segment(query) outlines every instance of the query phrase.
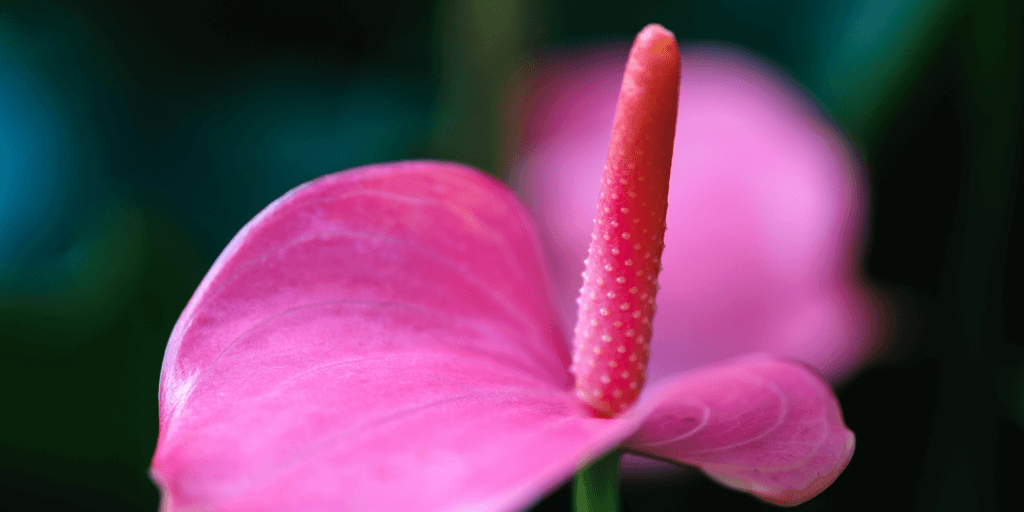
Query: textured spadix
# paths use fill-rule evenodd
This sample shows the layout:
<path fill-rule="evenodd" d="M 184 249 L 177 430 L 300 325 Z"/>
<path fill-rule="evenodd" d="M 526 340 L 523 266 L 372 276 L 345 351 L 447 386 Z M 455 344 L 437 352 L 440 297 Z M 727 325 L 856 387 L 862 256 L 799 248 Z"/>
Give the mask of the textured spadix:
<path fill-rule="evenodd" d="M 659 25 L 649 25 L 636 37 L 627 62 L 615 114 L 607 160 L 601 180 L 593 232 L 580 290 L 578 318 L 574 332 L 574 350 L 572 372 L 576 377 L 577 396 L 600 415 L 613 416 L 628 407 L 638 396 L 645 377 L 658 277 L 661 266 L 669 181 L 678 98 L 680 57 L 674 36 Z"/>

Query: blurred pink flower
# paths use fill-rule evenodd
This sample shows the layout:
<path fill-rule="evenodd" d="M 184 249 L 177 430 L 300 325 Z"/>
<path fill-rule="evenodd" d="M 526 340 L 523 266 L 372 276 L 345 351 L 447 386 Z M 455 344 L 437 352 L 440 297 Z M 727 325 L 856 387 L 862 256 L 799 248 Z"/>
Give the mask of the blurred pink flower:
<path fill-rule="evenodd" d="M 858 267 L 867 213 L 867 193 L 861 166 L 845 138 L 800 88 L 772 68 L 736 50 L 699 46 L 682 48 L 683 62 L 664 254 L 648 377 L 652 383 L 678 372 L 750 352 L 766 352 L 806 362 L 837 383 L 874 355 L 877 321 L 869 291 L 861 281 Z M 595 201 L 627 47 L 556 57 L 540 68 L 526 102 L 531 108 L 523 118 L 512 183 L 535 215 L 552 260 L 563 326 L 571 325 L 594 213 Z"/>
<path fill-rule="evenodd" d="M 519 510 L 569 479 L 574 472 L 616 446 L 699 467 L 717 481 L 776 503 L 795 504 L 813 497 L 836 478 L 852 456 L 853 442 L 830 386 L 802 365 L 766 356 L 750 356 L 663 379 L 623 415 L 612 419 L 593 418 L 573 395 L 566 341 L 559 327 L 539 242 L 525 209 L 503 184 L 456 163 L 406 162 L 366 167 L 320 178 L 283 196 L 244 227 L 211 268 L 175 326 L 165 354 L 160 383 L 160 433 L 151 471 L 163 494 L 162 510 L 270 511 L 281 510 Z"/>

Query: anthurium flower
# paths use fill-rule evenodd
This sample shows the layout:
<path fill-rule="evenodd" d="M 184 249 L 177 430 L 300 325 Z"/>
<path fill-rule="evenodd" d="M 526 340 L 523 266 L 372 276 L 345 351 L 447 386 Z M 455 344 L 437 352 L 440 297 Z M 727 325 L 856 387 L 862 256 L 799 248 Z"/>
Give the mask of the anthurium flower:
<path fill-rule="evenodd" d="M 777 70 L 738 50 L 704 45 L 683 48 L 678 120 L 675 138 L 659 307 L 664 313 L 655 317 L 648 379 L 654 382 L 686 370 L 750 352 L 769 352 L 805 361 L 837 383 L 878 352 L 875 334 L 878 324 L 871 292 L 862 281 L 858 264 L 863 241 L 867 201 L 863 170 L 845 138 L 804 93 Z M 538 73 L 527 96 L 533 109 L 523 118 L 519 163 L 511 180 L 533 212 L 550 251 L 563 322 L 575 314 L 574 292 L 580 285 L 581 260 L 586 256 L 602 161 L 601 149 L 610 141 L 606 127 L 612 119 L 626 48 L 602 48 L 589 53 L 550 58 Z"/>
<path fill-rule="evenodd" d="M 443 162 L 402 162 L 364 167 L 323 177 L 287 193 L 247 224 L 222 253 L 193 296 L 172 333 L 161 374 L 159 437 L 151 473 L 163 492 L 163 510 L 269 511 L 274 510 L 517 510 L 534 502 L 588 463 L 617 447 L 698 467 L 717 481 L 776 503 L 795 504 L 814 496 L 835 479 L 852 456 L 853 442 L 830 386 L 804 365 L 770 356 L 752 355 L 665 378 L 632 403 L 623 402 L 604 414 L 600 398 L 613 396 L 624 382 L 643 383 L 642 376 L 589 380 L 579 365 L 620 361 L 636 370 L 647 343 L 636 336 L 602 345 L 620 317 L 601 311 L 600 296 L 588 304 L 597 307 L 591 339 L 576 339 L 575 385 L 539 239 L 525 208 L 506 186 L 472 169 Z M 664 221 L 664 202 L 664 183 L 637 188 L 629 183 L 667 179 L 672 123 L 678 80 L 678 51 L 670 32 L 651 25 L 639 34 L 623 88 L 624 106 L 608 162 L 615 178 L 599 203 L 610 209 L 601 220 L 616 230 L 617 214 L 646 216 L 635 231 L 597 231 L 633 241 L 645 235 L 654 248 L 662 243 L 652 235 Z M 596 284 L 603 274 L 645 248 L 613 251 L 597 237 L 589 274 Z M 617 285 L 641 287 L 647 281 L 652 263 Z M 638 211 L 622 212 L 621 198 L 636 192 Z M 610 358 L 580 357 L 581 351 L 600 356 L 604 345 L 614 354 Z M 653 131 L 645 131 L 649 119 L 658 119 Z"/>

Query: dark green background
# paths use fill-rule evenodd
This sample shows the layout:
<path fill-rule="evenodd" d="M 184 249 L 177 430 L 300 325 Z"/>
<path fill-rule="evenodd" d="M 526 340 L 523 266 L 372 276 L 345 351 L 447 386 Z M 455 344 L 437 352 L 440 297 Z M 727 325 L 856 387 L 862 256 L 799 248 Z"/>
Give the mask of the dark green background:
<path fill-rule="evenodd" d="M 501 177 L 511 157 L 505 102 L 522 66 L 551 47 L 630 39 L 646 22 L 661 22 L 683 40 L 710 39 L 750 48 L 791 73 L 820 101 L 863 154 L 872 190 L 870 237 L 865 262 L 867 277 L 888 288 L 901 315 L 891 328 L 897 341 L 884 361 L 861 372 L 838 390 L 848 424 L 858 435 L 857 456 L 835 484 L 803 510 L 1024 510 L 1019 487 L 1024 478 L 1024 358 L 1020 291 L 1020 208 L 1013 208 L 1021 154 L 1020 9 L 1015 2 L 745 0 L 662 2 L 549 1 L 343 2 L 310 1 L 132 2 L 0 2 L 0 210 L 0 495 L 5 509 L 156 510 L 159 496 L 145 474 L 157 435 L 156 391 L 163 349 L 174 322 L 213 259 L 242 224 L 287 189 L 324 173 L 366 163 L 407 158 L 436 158 L 467 162 Z M 755 500 L 696 477 L 679 485 L 624 490 L 625 510 L 765 509 Z M 570 497 L 565 487 L 537 508 L 567 511 Z"/>

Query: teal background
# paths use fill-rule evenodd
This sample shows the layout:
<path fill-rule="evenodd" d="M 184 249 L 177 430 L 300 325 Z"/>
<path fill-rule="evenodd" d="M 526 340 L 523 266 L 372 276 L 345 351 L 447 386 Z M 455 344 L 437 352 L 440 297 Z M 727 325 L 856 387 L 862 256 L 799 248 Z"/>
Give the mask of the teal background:
<path fill-rule="evenodd" d="M 233 234 L 262 207 L 295 185 L 329 172 L 368 163 L 412 157 L 463 161 L 501 177 L 515 154 L 509 142 L 507 99 L 531 58 L 557 47 L 630 39 L 645 23 L 660 22 L 683 40 L 713 40 L 749 48 L 792 74 L 847 133 L 866 161 L 872 192 L 870 236 L 865 262 L 867 277 L 888 287 L 902 315 L 891 327 L 897 342 L 883 360 L 838 388 L 848 424 L 858 435 L 858 453 L 838 481 L 803 510 L 1023 510 L 1019 483 L 1024 480 L 1024 347 L 1020 319 L 1020 208 L 1014 208 L 1021 156 L 1021 6 L 1011 1 L 904 0 L 632 2 L 527 0 L 507 3 L 484 0 L 337 2 L 307 0 L 150 3 L 108 0 L 96 3 L 0 1 L 0 498 L 15 509 L 156 510 L 159 497 L 146 472 L 157 434 L 156 390 L 163 350 L 173 324 L 208 267 Z M 624 510 L 756 510 L 770 507 L 697 477 L 682 483 L 623 489 Z M 536 506 L 539 510 L 569 510 L 567 486 Z"/>

